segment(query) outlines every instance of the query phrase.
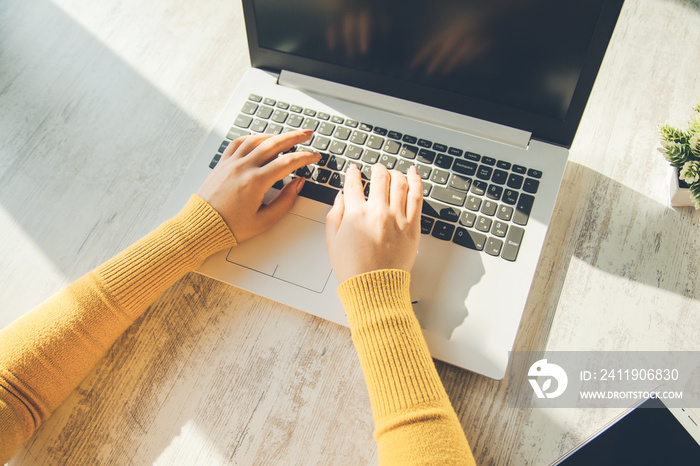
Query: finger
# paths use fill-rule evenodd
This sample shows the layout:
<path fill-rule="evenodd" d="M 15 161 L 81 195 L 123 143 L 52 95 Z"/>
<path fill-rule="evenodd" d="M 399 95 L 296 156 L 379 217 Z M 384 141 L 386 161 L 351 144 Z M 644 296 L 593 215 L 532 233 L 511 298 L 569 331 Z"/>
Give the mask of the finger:
<path fill-rule="evenodd" d="M 298 169 L 309 164 L 319 162 L 321 158 L 321 154 L 305 151 L 284 154 L 278 157 L 274 160 L 261 168 L 261 173 L 266 183 L 272 184 L 278 180 L 282 179 Z"/>
<path fill-rule="evenodd" d="M 267 139 L 258 146 L 254 154 L 251 154 L 251 161 L 256 165 L 261 167 L 276 159 L 280 153 L 286 152 L 296 145 L 309 140 L 313 134 L 313 130 L 299 130 L 281 134 Z"/>
<path fill-rule="evenodd" d="M 326 233 L 326 244 L 329 245 L 336 236 L 342 222 L 344 211 L 344 197 L 342 191 L 339 191 L 334 201 L 333 206 L 326 216 L 326 225 L 325 229 Z"/>
<path fill-rule="evenodd" d="M 344 206 L 359 205 L 365 201 L 360 170 L 356 165 L 351 164 L 346 173 L 344 185 Z"/>
<path fill-rule="evenodd" d="M 407 210 L 406 212 L 407 204 L 408 182 L 405 176 L 400 172 L 396 170 L 391 170 L 389 173 L 391 177 L 391 181 L 389 198 L 390 210 L 400 217 L 407 218 Z"/>
<path fill-rule="evenodd" d="M 230 142 L 222 154 L 221 161 L 225 160 L 229 158 L 241 145 L 249 136 L 242 136 Z"/>
<path fill-rule="evenodd" d="M 415 166 L 410 166 L 407 177 L 408 187 L 406 202 L 406 214 L 407 220 L 411 223 L 415 222 L 419 224 L 420 220 L 423 200 L 423 190 L 422 181 L 419 174 L 418 174 Z"/>
<path fill-rule="evenodd" d="M 384 204 L 389 204 L 389 198 L 391 177 L 388 171 L 384 165 L 377 163 L 372 167 L 371 180 L 371 184 L 368 199 L 369 202 Z"/>
<path fill-rule="evenodd" d="M 245 138 L 236 150 L 232 154 L 232 159 L 239 159 L 244 157 L 250 153 L 254 150 L 261 144 L 268 139 L 269 139 L 273 136 L 269 134 L 258 134 L 245 137 Z"/>
<path fill-rule="evenodd" d="M 305 178 L 296 178 L 291 182 L 284 186 L 278 195 L 268 204 L 261 207 L 258 211 L 256 217 L 260 231 L 265 231 L 275 223 L 286 213 L 291 209 L 305 181 Z"/>

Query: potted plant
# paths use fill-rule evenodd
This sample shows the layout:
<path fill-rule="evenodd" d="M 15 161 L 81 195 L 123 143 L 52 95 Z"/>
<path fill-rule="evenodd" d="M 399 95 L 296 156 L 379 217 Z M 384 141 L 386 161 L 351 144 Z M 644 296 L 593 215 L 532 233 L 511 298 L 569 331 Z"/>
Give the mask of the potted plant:
<path fill-rule="evenodd" d="M 661 148 L 659 150 L 669 162 L 673 169 L 673 177 L 671 189 L 671 206 L 692 206 L 700 210 L 700 102 L 695 106 L 688 130 L 682 130 L 666 124 L 660 127 Z"/>

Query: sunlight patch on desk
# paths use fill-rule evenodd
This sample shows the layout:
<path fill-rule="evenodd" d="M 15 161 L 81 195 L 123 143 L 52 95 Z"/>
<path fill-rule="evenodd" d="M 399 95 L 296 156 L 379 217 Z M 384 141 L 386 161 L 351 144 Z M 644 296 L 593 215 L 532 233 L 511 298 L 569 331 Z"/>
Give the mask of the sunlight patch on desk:
<path fill-rule="evenodd" d="M 169 445 L 166 446 L 152 464 L 157 465 L 186 464 L 213 464 L 222 465 L 230 462 L 218 449 L 214 443 L 208 439 L 206 433 L 199 429 L 193 420 L 188 420 L 182 427 L 178 435 L 173 438 Z"/>

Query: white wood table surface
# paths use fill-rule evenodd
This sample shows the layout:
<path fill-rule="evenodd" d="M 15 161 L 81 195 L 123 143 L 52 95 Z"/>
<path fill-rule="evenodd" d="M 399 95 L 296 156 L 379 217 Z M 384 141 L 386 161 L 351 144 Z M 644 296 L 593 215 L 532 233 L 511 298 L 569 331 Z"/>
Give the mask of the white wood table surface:
<path fill-rule="evenodd" d="M 159 0 L 2 0 L 0 8 L 0 326 L 5 326 L 57 291 L 156 227 L 160 212 L 249 62 L 240 4 L 232 0 Z M 349 330 L 196 274 L 189 274 L 172 287 L 124 334 L 82 384 L 17 453 L 9 464 L 372 464 L 377 462 L 370 405 Z M 692 107 L 700 98 L 700 3 L 696 0 L 627 0 L 573 147 L 555 213 L 516 343 L 517 350 L 700 350 L 700 215 L 693 210 L 668 207 L 668 168 L 658 151 L 657 126 L 665 122 L 686 125 Z M 588 409 L 530 410 L 507 407 L 506 379 L 498 382 L 437 361 L 439 371 L 479 464 L 546 465 L 623 410 Z"/>

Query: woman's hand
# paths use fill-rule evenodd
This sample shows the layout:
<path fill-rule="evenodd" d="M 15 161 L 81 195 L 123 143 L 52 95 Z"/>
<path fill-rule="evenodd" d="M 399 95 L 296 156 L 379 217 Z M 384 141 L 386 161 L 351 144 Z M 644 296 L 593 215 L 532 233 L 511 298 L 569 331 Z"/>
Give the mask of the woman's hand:
<path fill-rule="evenodd" d="M 296 145 L 310 139 L 313 133 L 309 130 L 284 133 L 276 136 L 265 134 L 256 135 L 239 138 L 230 143 L 216 166 L 201 186 L 197 194 L 210 204 L 223 218 L 239 243 L 253 237 L 269 228 L 291 208 L 304 182 L 304 178 L 298 178 L 286 185 L 277 197 L 267 205 L 263 205 L 263 196 L 275 182 L 284 178 L 302 166 L 320 161 L 320 154 L 304 151 L 281 154 Z"/>
<path fill-rule="evenodd" d="M 328 255 L 336 277 L 341 282 L 356 275 L 376 270 L 387 269 L 401 269 L 410 272 L 416 257 L 420 235 L 420 222 L 422 203 L 422 182 L 413 165 L 406 176 L 396 170 L 388 171 L 382 164 L 376 164 L 372 170 L 370 193 L 365 201 L 360 173 L 356 166 L 351 165 L 346 174 L 344 192 L 339 194 L 326 220 L 326 234 Z"/>

